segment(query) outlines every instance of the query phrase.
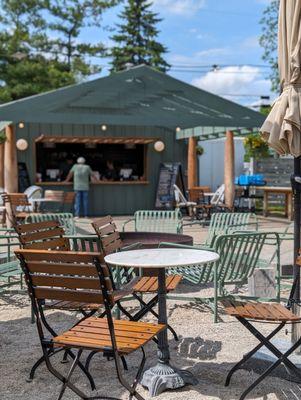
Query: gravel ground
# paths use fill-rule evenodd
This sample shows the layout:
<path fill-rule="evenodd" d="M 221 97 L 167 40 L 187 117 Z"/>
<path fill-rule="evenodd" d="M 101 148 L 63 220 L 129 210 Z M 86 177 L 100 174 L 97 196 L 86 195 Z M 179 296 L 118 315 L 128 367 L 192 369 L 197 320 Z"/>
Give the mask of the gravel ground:
<path fill-rule="evenodd" d="M 158 399 L 174 400 L 214 399 L 231 400 L 239 399 L 240 394 L 257 376 L 259 362 L 255 361 L 248 365 L 246 370 L 241 370 L 234 376 L 230 387 L 224 388 L 224 381 L 228 371 L 257 341 L 249 332 L 233 319 L 224 315 L 221 310 L 221 322 L 214 325 L 212 313 L 204 305 L 170 300 L 168 306 L 170 324 L 175 327 L 180 339 L 178 343 L 170 336 L 170 347 L 172 362 L 177 367 L 187 368 L 200 380 L 196 386 L 187 386 L 181 389 L 166 392 L 158 396 Z M 30 308 L 27 296 L 22 294 L 0 294 L 0 400 L 52 400 L 57 398 L 59 387 L 58 381 L 49 373 L 44 365 L 39 368 L 32 383 L 25 382 L 32 364 L 40 357 L 41 351 L 35 325 L 30 324 Z M 128 395 L 117 380 L 113 362 L 105 360 L 101 355 L 96 355 L 91 364 L 91 371 L 97 386 L 97 393 L 127 399 Z M 247 399 L 280 400 L 292 400 L 301 399 L 301 388 L 296 383 L 282 379 L 278 375 L 267 378 Z M 68 312 L 53 311 L 47 314 L 52 325 L 59 331 L 68 328 L 76 319 L 76 315 Z M 76 370 L 72 378 L 82 390 L 92 395 L 86 378 Z M 155 365 L 156 357 L 156 345 L 152 342 L 147 345 L 147 366 Z M 139 362 L 139 354 L 134 354 L 128 357 L 129 371 L 126 376 L 133 377 Z M 192 233 L 196 242 L 201 242 L 207 231 L 194 227 L 186 229 L 185 233 Z M 179 292 L 196 294 L 198 290 L 203 294 L 212 290 L 196 288 L 186 284 L 180 284 Z M 269 230 L 276 227 L 282 230 L 285 224 L 277 221 L 263 220 L 261 228 Z M 70 364 L 60 364 L 61 354 L 53 358 L 56 368 L 66 372 Z M 285 244 L 282 254 L 288 261 L 291 254 L 290 244 Z M 68 389 L 63 399 L 78 399 Z M 140 386 L 139 391 L 146 399 L 150 398 L 148 393 Z M 268 324 L 260 327 L 267 334 L 271 328 Z M 129 302 L 125 306 L 134 308 L 137 303 Z M 122 223 L 122 218 L 118 218 L 118 223 Z"/>

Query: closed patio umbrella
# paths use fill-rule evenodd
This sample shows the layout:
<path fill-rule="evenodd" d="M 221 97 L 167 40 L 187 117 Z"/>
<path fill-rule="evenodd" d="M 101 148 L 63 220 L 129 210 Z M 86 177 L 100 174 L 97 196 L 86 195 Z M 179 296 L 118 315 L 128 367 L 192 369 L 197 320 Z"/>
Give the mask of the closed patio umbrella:
<path fill-rule="evenodd" d="M 300 161 L 301 157 L 301 0 L 280 0 L 278 42 L 278 59 L 281 88 L 281 94 L 278 99 L 274 102 L 272 109 L 261 129 L 261 134 L 268 144 L 281 155 L 290 154 L 294 156 L 294 173 L 292 176 L 292 185 L 294 196 L 294 255 L 295 259 L 300 246 L 300 207 L 301 179 L 297 179 L 301 174 Z M 300 300 L 300 274 L 299 269 L 295 264 L 294 269 L 294 277 L 299 277 L 299 283 L 296 289 L 294 299 Z"/>

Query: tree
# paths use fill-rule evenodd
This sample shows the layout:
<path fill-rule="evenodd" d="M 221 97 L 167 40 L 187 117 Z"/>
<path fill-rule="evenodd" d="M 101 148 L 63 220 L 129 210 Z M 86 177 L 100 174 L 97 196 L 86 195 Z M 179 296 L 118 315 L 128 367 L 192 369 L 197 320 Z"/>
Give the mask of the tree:
<path fill-rule="evenodd" d="M 135 65 L 146 64 L 164 72 L 171 66 L 164 60 L 163 56 L 167 51 L 166 47 L 161 44 L 156 40 L 160 31 L 155 27 L 161 20 L 158 16 L 158 14 L 151 11 L 152 3 L 147 0 L 128 0 L 127 4 L 122 12 L 119 16 L 123 22 L 117 25 L 118 31 L 111 39 L 117 44 L 112 47 L 110 54 L 113 59 L 111 63 L 112 66 L 111 71 L 119 71 L 126 68 L 127 64 Z"/>
<path fill-rule="evenodd" d="M 45 22 L 42 16 L 42 12 L 45 6 L 44 2 L 40 0 L 0 0 L 0 21 L 2 28 L 0 32 L 0 102 L 7 102 L 66 85 L 74 82 L 73 76 L 68 72 L 63 64 L 55 60 L 52 60 L 38 53 L 37 48 L 37 41 L 41 31 L 45 26 Z"/>
<path fill-rule="evenodd" d="M 67 70 L 74 73 L 77 78 L 97 72 L 101 69 L 88 61 L 93 57 L 100 57 L 105 55 L 105 46 L 100 42 L 93 44 L 84 42 L 79 39 L 83 28 L 92 26 L 96 27 L 100 27 L 103 12 L 109 8 L 117 4 L 121 0 L 47 0 L 47 10 L 49 14 L 49 21 L 47 24 L 48 36 L 40 37 L 40 49 L 55 56 L 57 60 L 63 60 L 67 66 Z"/>
<path fill-rule="evenodd" d="M 6 102 L 75 83 L 87 75 L 99 70 L 99 68 L 90 62 L 91 57 L 104 54 L 104 47 L 101 43 L 93 44 L 83 42 L 78 40 L 83 28 L 91 25 L 100 26 L 102 12 L 118 2 L 117 0 L 0 0 L 0 102 Z"/>
<path fill-rule="evenodd" d="M 262 29 L 262 34 L 260 38 L 260 45 L 264 48 L 263 60 L 269 63 L 271 70 L 270 78 L 272 83 L 272 90 L 275 92 L 279 92 L 279 82 L 280 84 L 278 69 L 278 58 L 277 54 L 278 42 L 278 20 L 279 0 L 272 0 L 265 10 L 262 18 L 260 22 Z"/>

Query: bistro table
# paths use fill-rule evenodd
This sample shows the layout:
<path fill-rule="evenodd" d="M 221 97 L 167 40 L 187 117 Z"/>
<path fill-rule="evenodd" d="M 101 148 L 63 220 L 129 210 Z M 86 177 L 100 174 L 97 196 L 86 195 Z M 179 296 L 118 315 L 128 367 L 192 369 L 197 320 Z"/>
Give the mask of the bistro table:
<path fill-rule="evenodd" d="M 218 254 L 210 251 L 191 249 L 180 249 L 161 248 L 157 249 L 143 249 L 114 253 L 106 256 L 105 261 L 110 265 L 127 268 L 153 269 L 154 275 L 158 275 L 158 303 L 159 315 L 158 322 L 166 325 L 168 321 L 167 314 L 165 273 L 165 269 L 184 266 L 188 266 L 192 267 L 216 261 L 220 258 Z M 158 336 L 158 361 L 157 365 L 145 371 L 141 383 L 144 386 L 148 388 L 151 396 L 155 396 L 167 389 L 176 389 L 185 386 L 185 384 L 196 384 L 197 380 L 189 371 L 177 369 L 170 364 L 170 355 L 166 328 Z"/>

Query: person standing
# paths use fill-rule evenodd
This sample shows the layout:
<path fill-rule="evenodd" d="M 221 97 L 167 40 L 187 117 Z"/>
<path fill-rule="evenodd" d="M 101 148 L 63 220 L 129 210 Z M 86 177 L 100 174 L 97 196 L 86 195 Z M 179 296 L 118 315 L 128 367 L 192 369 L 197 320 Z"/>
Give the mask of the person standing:
<path fill-rule="evenodd" d="M 93 172 L 90 166 L 86 164 L 85 158 L 79 157 L 76 164 L 73 165 L 66 178 L 65 182 L 69 182 L 73 177 L 73 186 L 76 193 L 75 204 L 75 216 L 80 218 L 81 213 L 83 209 L 84 217 L 88 217 L 88 206 L 89 196 L 90 182 L 90 178 L 97 180 L 97 178 Z"/>

